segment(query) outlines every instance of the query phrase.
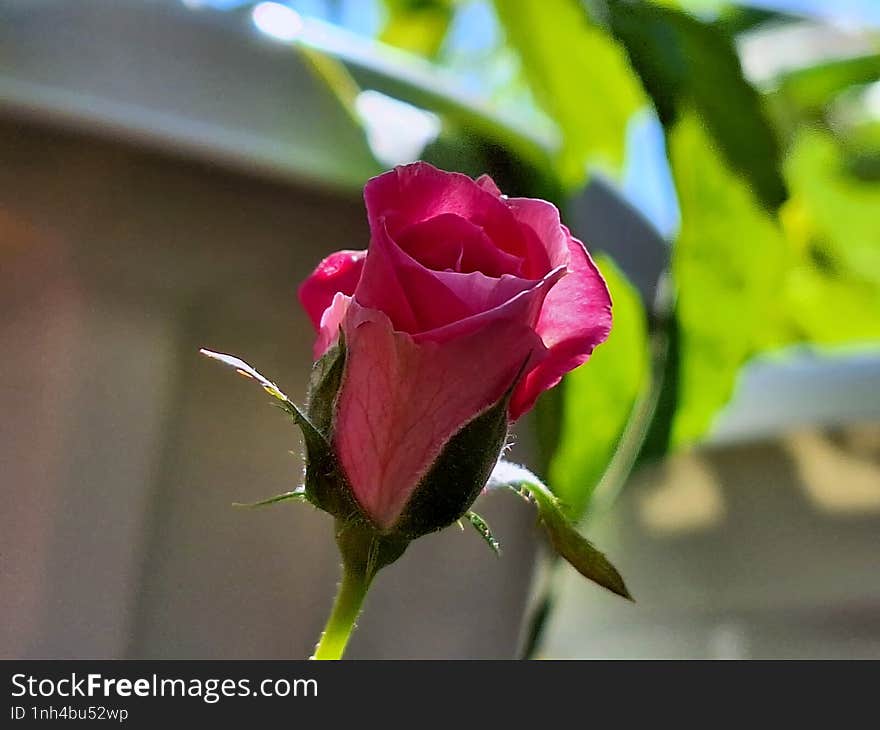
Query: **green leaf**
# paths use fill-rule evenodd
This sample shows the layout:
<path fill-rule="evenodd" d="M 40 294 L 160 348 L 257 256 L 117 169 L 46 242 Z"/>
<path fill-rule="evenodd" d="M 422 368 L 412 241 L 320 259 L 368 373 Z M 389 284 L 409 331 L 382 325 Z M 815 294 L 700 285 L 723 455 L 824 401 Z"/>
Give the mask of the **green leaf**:
<path fill-rule="evenodd" d="M 673 447 L 694 442 L 708 430 L 717 412 L 730 398 L 739 368 L 752 354 L 771 345 L 779 330 L 779 288 L 789 262 L 788 246 L 773 217 L 759 206 L 746 183 L 729 169 L 697 117 L 683 115 L 671 135 L 671 160 L 681 208 L 682 226 L 673 254 L 672 270 L 678 295 L 676 307 L 679 341 L 678 400 L 672 434 Z"/>
<path fill-rule="evenodd" d="M 563 425 L 563 410 L 565 398 L 566 379 L 564 379 L 555 387 L 543 392 L 539 397 L 533 409 L 531 417 L 532 423 L 531 431 L 534 437 L 534 462 L 538 471 L 545 474 L 549 471 L 559 443 Z"/>
<path fill-rule="evenodd" d="M 522 495 L 527 495 L 537 507 L 540 519 L 556 552 L 568 562 L 583 576 L 614 593 L 629 600 L 633 600 L 621 576 L 604 554 L 578 533 L 575 527 L 568 521 L 558 500 L 548 488 L 533 474 L 524 468 L 508 462 L 500 461 L 493 472 L 488 487 L 492 489 L 507 487 Z"/>
<path fill-rule="evenodd" d="M 586 12 L 577 0 L 495 0 L 495 7 L 509 44 L 519 55 L 522 71 L 537 102 L 559 127 L 562 137 L 558 163 L 561 178 L 567 187 L 576 188 L 584 182 L 588 162 L 599 162 L 618 170 L 624 158 L 626 126 L 631 116 L 647 103 L 637 78 L 629 66 L 625 53 L 615 40 L 591 22 Z"/>
<path fill-rule="evenodd" d="M 808 121 L 815 121 L 821 118 L 828 104 L 840 93 L 851 86 L 871 83 L 880 78 L 880 54 L 869 54 L 827 61 L 811 66 L 790 71 L 780 76 L 776 81 L 776 87 L 770 94 L 775 103 L 781 104 L 788 108 L 789 112 Z"/>
<path fill-rule="evenodd" d="M 308 500 L 305 489 L 301 487 L 295 490 L 287 492 L 251 503 L 241 503 L 237 502 L 233 503 L 233 507 L 252 508 L 256 508 L 293 500 L 298 501 L 307 502 Z"/>
<path fill-rule="evenodd" d="M 654 403 L 642 442 L 639 447 L 633 468 L 666 457 L 671 448 L 673 423 L 678 405 L 680 372 L 680 332 L 674 309 L 668 312 L 656 323 L 652 338 L 655 342 L 653 346 L 653 393 Z"/>
<path fill-rule="evenodd" d="M 775 134 L 767 119 L 760 94 L 745 80 L 734 46 L 722 29 L 674 8 L 660 7 L 649 3 L 607 0 L 612 30 L 627 49 L 631 61 L 654 103 L 663 124 L 669 131 L 684 112 L 695 110 L 715 140 L 728 165 L 743 176 L 763 205 L 771 209 L 779 206 L 786 198 L 786 188 L 780 171 L 781 153 Z"/>
<path fill-rule="evenodd" d="M 831 276 L 810 263 L 803 263 L 789 273 L 784 291 L 786 304 L 791 324 L 798 336 L 796 340 L 819 345 L 844 345 L 860 343 L 880 343 L 880 285 L 854 276 Z"/>
<path fill-rule="evenodd" d="M 640 395 L 649 384 L 650 372 L 649 347 L 645 309 L 639 294 L 609 257 L 598 256 L 596 262 L 609 287 L 613 304 L 613 326 L 608 340 L 595 350 L 589 361 L 568 375 L 564 383 L 561 426 L 557 448 L 550 464 L 549 475 L 555 492 L 566 506 L 568 518 L 577 521 L 585 513 L 593 491 L 609 464 Z"/>
<path fill-rule="evenodd" d="M 812 229 L 801 244 L 814 247 L 814 254 L 826 261 L 826 265 L 847 273 L 858 273 L 868 280 L 880 283 L 880 184 L 859 179 L 849 174 L 845 168 L 840 150 L 830 134 L 812 130 L 803 130 L 795 139 L 786 161 L 785 170 L 798 206 L 807 220 L 805 224 Z"/>
<path fill-rule="evenodd" d="M 493 551 L 496 555 L 500 556 L 500 544 L 493 535 L 487 522 L 479 515 L 472 511 L 468 511 L 465 516 L 478 533 Z"/>
<path fill-rule="evenodd" d="M 456 0 L 385 0 L 384 4 L 388 13 L 386 22 L 379 37 L 382 42 L 431 59 L 437 55 L 442 45 L 454 14 Z"/>
<path fill-rule="evenodd" d="M 880 340 L 880 226 L 877 221 L 880 208 L 880 183 L 861 180 L 846 172 L 840 149 L 831 135 L 817 131 L 802 131 L 794 140 L 785 166 L 793 197 L 782 210 L 782 219 L 796 260 L 783 288 L 787 316 L 795 339 L 820 344 L 839 344 Z"/>

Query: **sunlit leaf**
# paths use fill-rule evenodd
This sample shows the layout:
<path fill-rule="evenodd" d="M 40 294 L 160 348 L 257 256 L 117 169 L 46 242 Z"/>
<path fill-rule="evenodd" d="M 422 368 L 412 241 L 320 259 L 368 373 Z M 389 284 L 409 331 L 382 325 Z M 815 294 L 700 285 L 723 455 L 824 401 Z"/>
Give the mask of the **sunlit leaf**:
<path fill-rule="evenodd" d="M 838 345 L 868 342 L 880 342 L 880 285 L 851 276 L 829 276 L 812 265 L 802 264 L 791 271 L 786 281 L 785 299 L 792 326 L 799 335 L 798 339 L 817 344 Z"/>
<path fill-rule="evenodd" d="M 862 181 L 875 184 L 880 183 L 880 119 L 863 118 L 856 120 L 846 129 L 846 133 L 842 140 L 846 153 L 845 165 L 847 172 Z"/>
<path fill-rule="evenodd" d="M 792 146 L 785 168 L 792 196 L 781 210 L 784 231 L 759 207 L 744 182 L 728 168 L 696 118 L 684 118 L 672 133 L 671 154 L 682 213 L 682 227 L 673 260 L 680 338 L 677 407 L 673 423 L 672 447 L 691 443 L 706 433 L 719 409 L 730 399 L 739 369 L 753 354 L 795 342 L 826 345 L 880 340 L 880 228 L 876 223 L 880 202 L 880 186 L 847 175 L 832 137 L 820 132 L 802 132 Z"/>
<path fill-rule="evenodd" d="M 455 0 L 385 0 L 384 4 L 387 11 L 387 19 L 379 37 L 382 42 L 427 57 L 434 57 L 441 47 L 454 14 Z"/>
<path fill-rule="evenodd" d="M 501 460 L 490 478 L 488 489 L 507 487 L 526 497 L 536 505 L 543 526 L 555 551 L 582 575 L 619 596 L 633 600 L 622 577 L 606 556 L 581 535 L 566 517 L 559 500 L 536 476 L 523 467 Z"/>
<path fill-rule="evenodd" d="M 674 8 L 656 6 L 649 3 L 607 0 L 612 29 L 627 49 L 630 58 L 667 129 L 671 129 L 683 111 L 696 110 L 728 164 L 746 179 L 762 204 L 769 208 L 778 207 L 786 198 L 785 186 L 780 170 L 780 151 L 778 142 L 765 114 L 759 93 L 745 80 L 734 46 L 723 30 Z"/>
<path fill-rule="evenodd" d="M 565 505 L 568 516 L 575 521 L 584 514 L 593 491 L 610 461 L 639 395 L 646 386 L 649 375 L 648 337 L 644 306 L 638 293 L 612 261 L 606 257 L 597 257 L 597 263 L 608 284 L 613 304 L 613 326 L 608 340 L 596 349 L 588 362 L 567 376 L 563 392 L 562 415 L 558 446 L 550 466 L 550 479 L 555 493 Z"/>
<path fill-rule="evenodd" d="M 626 126 L 633 113 L 645 105 L 646 100 L 637 78 L 629 66 L 625 52 L 605 31 L 593 24 L 578 0 L 495 0 L 495 7 L 509 43 L 519 55 L 523 73 L 531 88 L 537 102 L 557 124 L 562 134 L 562 145 L 558 161 L 561 178 L 567 186 L 576 187 L 585 179 L 587 162 L 601 162 L 617 171 L 623 162 Z"/>
<path fill-rule="evenodd" d="M 861 180 L 848 173 L 843 165 L 840 149 L 829 134 L 816 131 L 802 131 L 795 140 L 787 160 L 786 170 L 793 197 L 782 210 L 782 218 L 795 258 L 784 289 L 786 311 L 795 339 L 822 344 L 837 344 L 880 340 L 880 191 L 880 183 Z"/>
<path fill-rule="evenodd" d="M 817 131 L 804 130 L 796 139 L 786 160 L 785 170 L 793 193 L 808 219 L 814 232 L 808 244 L 814 247 L 816 256 L 827 260 L 827 265 L 841 271 L 859 274 L 863 278 L 880 283 L 880 184 L 861 180 L 847 173 L 844 168 L 839 149 L 830 135 Z"/>
<path fill-rule="evenodd" d="M 756 351 L 770 346 L 779 329 L 779 288 L 789 262 L 788 246 L 773 217 L 759 206 L 747 184 L 727 167 L 724 160 L 698 118 L 685 114 L 671 133 L 671 158 L 681 209 L 682 226 L 674 251 L 672 269 L 678 295 L 679 359 L 677 406 L 672 434 L 672 445 L 688 444 L 705 434 L 717 412 L 730 398 L 739 368 Z"/>
<path fill-rule="evenodd" d="M 852 85 L 869 83 L 880 79 L 880 54 L 869 54 L 827 61 L 811 66 L 790 71 L 780 76 L 776 81 L 776 87 L 772 94 L 778 103 L 784 104 L 792 113 L 807 119 L 819 118 L 831 100 L 838 94 Z"/>

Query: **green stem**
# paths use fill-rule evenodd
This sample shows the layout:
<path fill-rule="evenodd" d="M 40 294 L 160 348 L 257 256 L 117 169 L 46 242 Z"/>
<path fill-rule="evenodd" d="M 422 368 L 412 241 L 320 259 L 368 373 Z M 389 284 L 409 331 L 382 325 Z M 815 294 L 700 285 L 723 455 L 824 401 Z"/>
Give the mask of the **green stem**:
<path fill-rule="evenodd" d="M 365 575 L 344 566 L 342 580 L 330 616 L 312 657 L 316 660 L 334 660 L 341 659 L 354 628 L 371 581 Z"/>
<path fill-rule="evenodd" d="M 651 374 L 647 388 L 634 405 L 632 413 L 622 433 L 620 441 L 591 497 L 590 509 L 581 522 L 591 522 L 612 505 L 644 452 L 646 440 L 659 419 L 669 419 L 671 411 L 662 413 L 658 405 L 666 390 L 675 387 L 675 382 L 668 380 L 674 376 L 677 343 L 675 339 L 674 322 L 667 313 L 663 315 L 652 333 Z M 545 628 L 553 611 L 562 573 L 559 569 L 561 558 L 553 553 L 539 569 L 541 588 L 537 593 L 527 620 L 520 658 L 527 659 L 535 657 L 540 649 Z M 661 311 L 666 312 L 666 307 L 661 307 Z"/>
<path fill-rule="evenodd" d="M 554 609 L 557 597 L 559 568 L 562 561 L 558 554 L 554 552 L 546 553 L 543 547 L 537 570 L 540 586 L 535 592 L 530 602 L 521 640 L 518 655 L 519 659 L 531 659 L 536 657 L 540 649 L 544 630 L 547 622 Z"/>

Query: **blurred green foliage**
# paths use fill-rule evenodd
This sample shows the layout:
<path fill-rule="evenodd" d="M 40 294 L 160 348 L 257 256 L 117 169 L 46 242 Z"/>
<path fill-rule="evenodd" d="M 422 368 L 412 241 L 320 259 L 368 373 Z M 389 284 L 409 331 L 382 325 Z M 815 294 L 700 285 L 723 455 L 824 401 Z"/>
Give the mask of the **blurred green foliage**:
<path fill-rule="evenodd" d="M 672 128 L 682 110 L 694 109 L 729 165 L 748 181 L 761 203 L 770 208 L 778 207 L 787 197 L 780 170 L 781 155 L 775 132 L 767 123 L 762 101 L 757 92 L 745 79 L 732 42 L 720 27 L 699 20 L 679 10 L 644 3 L 607 0 L 607 8 L 612 32 L 622 43 L 651 97 L 660 120 L 668 130 Z"/>
<path fill-rule="evenodd" d="M 550 465 L 549 481 L 570 518 L 577 518 L 584 513 L 592 495 L 617 447 L 637 400 L 646 388 L 650 366 L 648 331 L 644 305 L 639 294 L 608 256 L 598 256 L 596 262 L 608 284 L 612 299 L 615 325 L 607 341 L 597 349 L 587 363 L 570 374 L 566 379 L 557 451 Z"/>
<path fill-rule="evenodd" d="M 440 50 L 454 15 L 456 0 L 384 0 L 388 16 L 379 38 L 383 42 L 396 47 L 431 58 L 435 57 Z"/>
<path fill-rule="evenodd" d="M 814 65 L 792 70 L 780 76 L 774 88 L 768 95 L 771 107 L 779 116 L 777 123 L 785 132 L 793 132 L 804 122 L 823 123 L 831 101 L 839 94 L 854 86 L 880 80 L 880 54 L 868 54 L 820 62 Z"/>
<path fill-rule="evenodd" d="M 787 233 L 793 260 L 787 275 L 784 291 L 790 339 L 821 344 L 839 344 L 880 341 L 880 183 L 863 180 L 847 171 L 843 147 L 830 133 L 811 129 L 802 129 L 795 138 L 786 161 L 786 175 L 793 195 L 782 211 L 782 220 Z"/>
<path fill-rule="evenodd" d="M 682 224 L 673 253 L 672 274 L 678 291 L 676 312 L 681 333 L 679 387 L 671 437 L 672 447 L 695 442 L 709 429 L 713 418 L 732 393 L 740 366 L 752 355 L 770 345 L 778 329 L 778 286 L 788 266 L 787 245 L 775 218 L 760 206 L 746 181 L 736 176 L 725 164 L 712 139 L 696 115 L 682 115 L 671 134 L 670 155 L 678 193 Z"/>
<path fill-rule="evenodd" d="M 800 222 L 809 229 L 800 233 L 809 237 L 804 243 L 812 251 L 815 259 L 827 270 L 848 276 L 859 275 L 874 283 L 880 283 L 880 185 L 863 181 L 846 172 L 840 148 L 830 134 L 812 130 L 802 130 L 793 142 L 786 163 L 786 171 L 793 193 L 791 204 L 799 206 L 805 219 Z"/>
<path fill-rule="evenodd" d="M 566 188 L 576 188 L 584 183 L 588 163 L 603 164 L 612 170 L 619 169 L 624 159 L 626 126 L 632 115 L 647 103 L 639 82 L 627 63 L 625 51 L 606 33 L 594 24 L 579 3 L 568 0 L 496 0 L 495 7 L 508 41 L 519 57 L 522 72 L 537 102 L 558 125 L 562 137 L 557 161 L 558 174 Z M 601 100 L 601 113 L 585 113 L 590 103 Z"/>

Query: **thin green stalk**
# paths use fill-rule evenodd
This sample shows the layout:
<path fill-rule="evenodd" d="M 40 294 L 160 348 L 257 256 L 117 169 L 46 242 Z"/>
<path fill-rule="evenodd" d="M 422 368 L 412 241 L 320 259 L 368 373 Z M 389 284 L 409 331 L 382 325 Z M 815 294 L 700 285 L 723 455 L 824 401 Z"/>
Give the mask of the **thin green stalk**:
<path fill-rule="evenodd" d="M 316 660 L 336 660 L 342 657 L 354 628 L 371 581 L 362 574 L 344 567 L 342 579 L 330 616 L 312 657 Z"/>
<path fill-rule="evenodd" d="M 657 412 L 664 387 L 669 387 L 670 368 L 676 367 L 669 357 L 675 357 L 675 352 L 669 352 L 677 344 L 670 341 L 670 323 L 665 315 L 657 324 L 652 335 L 652 367 L 649 385 L 634 406 L 631 416 L 624 429 L 620 441 L 595 490 L 584 522 L 589 523 L 610 508 L 625 484 L 644 451 L 646 440 L 657 418 L 666 419 L 670 414 Z M 520 655 L 524 659 L 534 658 L 539 651 L 548 621 L 554 609 L 562 573 L 559 569 L 562 560 L 554 553 L 539 567 L 540 589 L 536 592 L 526 621 Z"/>
<path fill-rule="evenodd" d="M 556 552 L 547 553 L 543 548 L 537 569 L 541 587 L 533 593 L 533 598 L 527 610 L 527 618 L 522 632 L 518 657 L 522 659 L 533 659 L 539 651 L 547 621 L 554 609 L 558 591 L 558 584 L 559 567 L 562 561 Z"/>

